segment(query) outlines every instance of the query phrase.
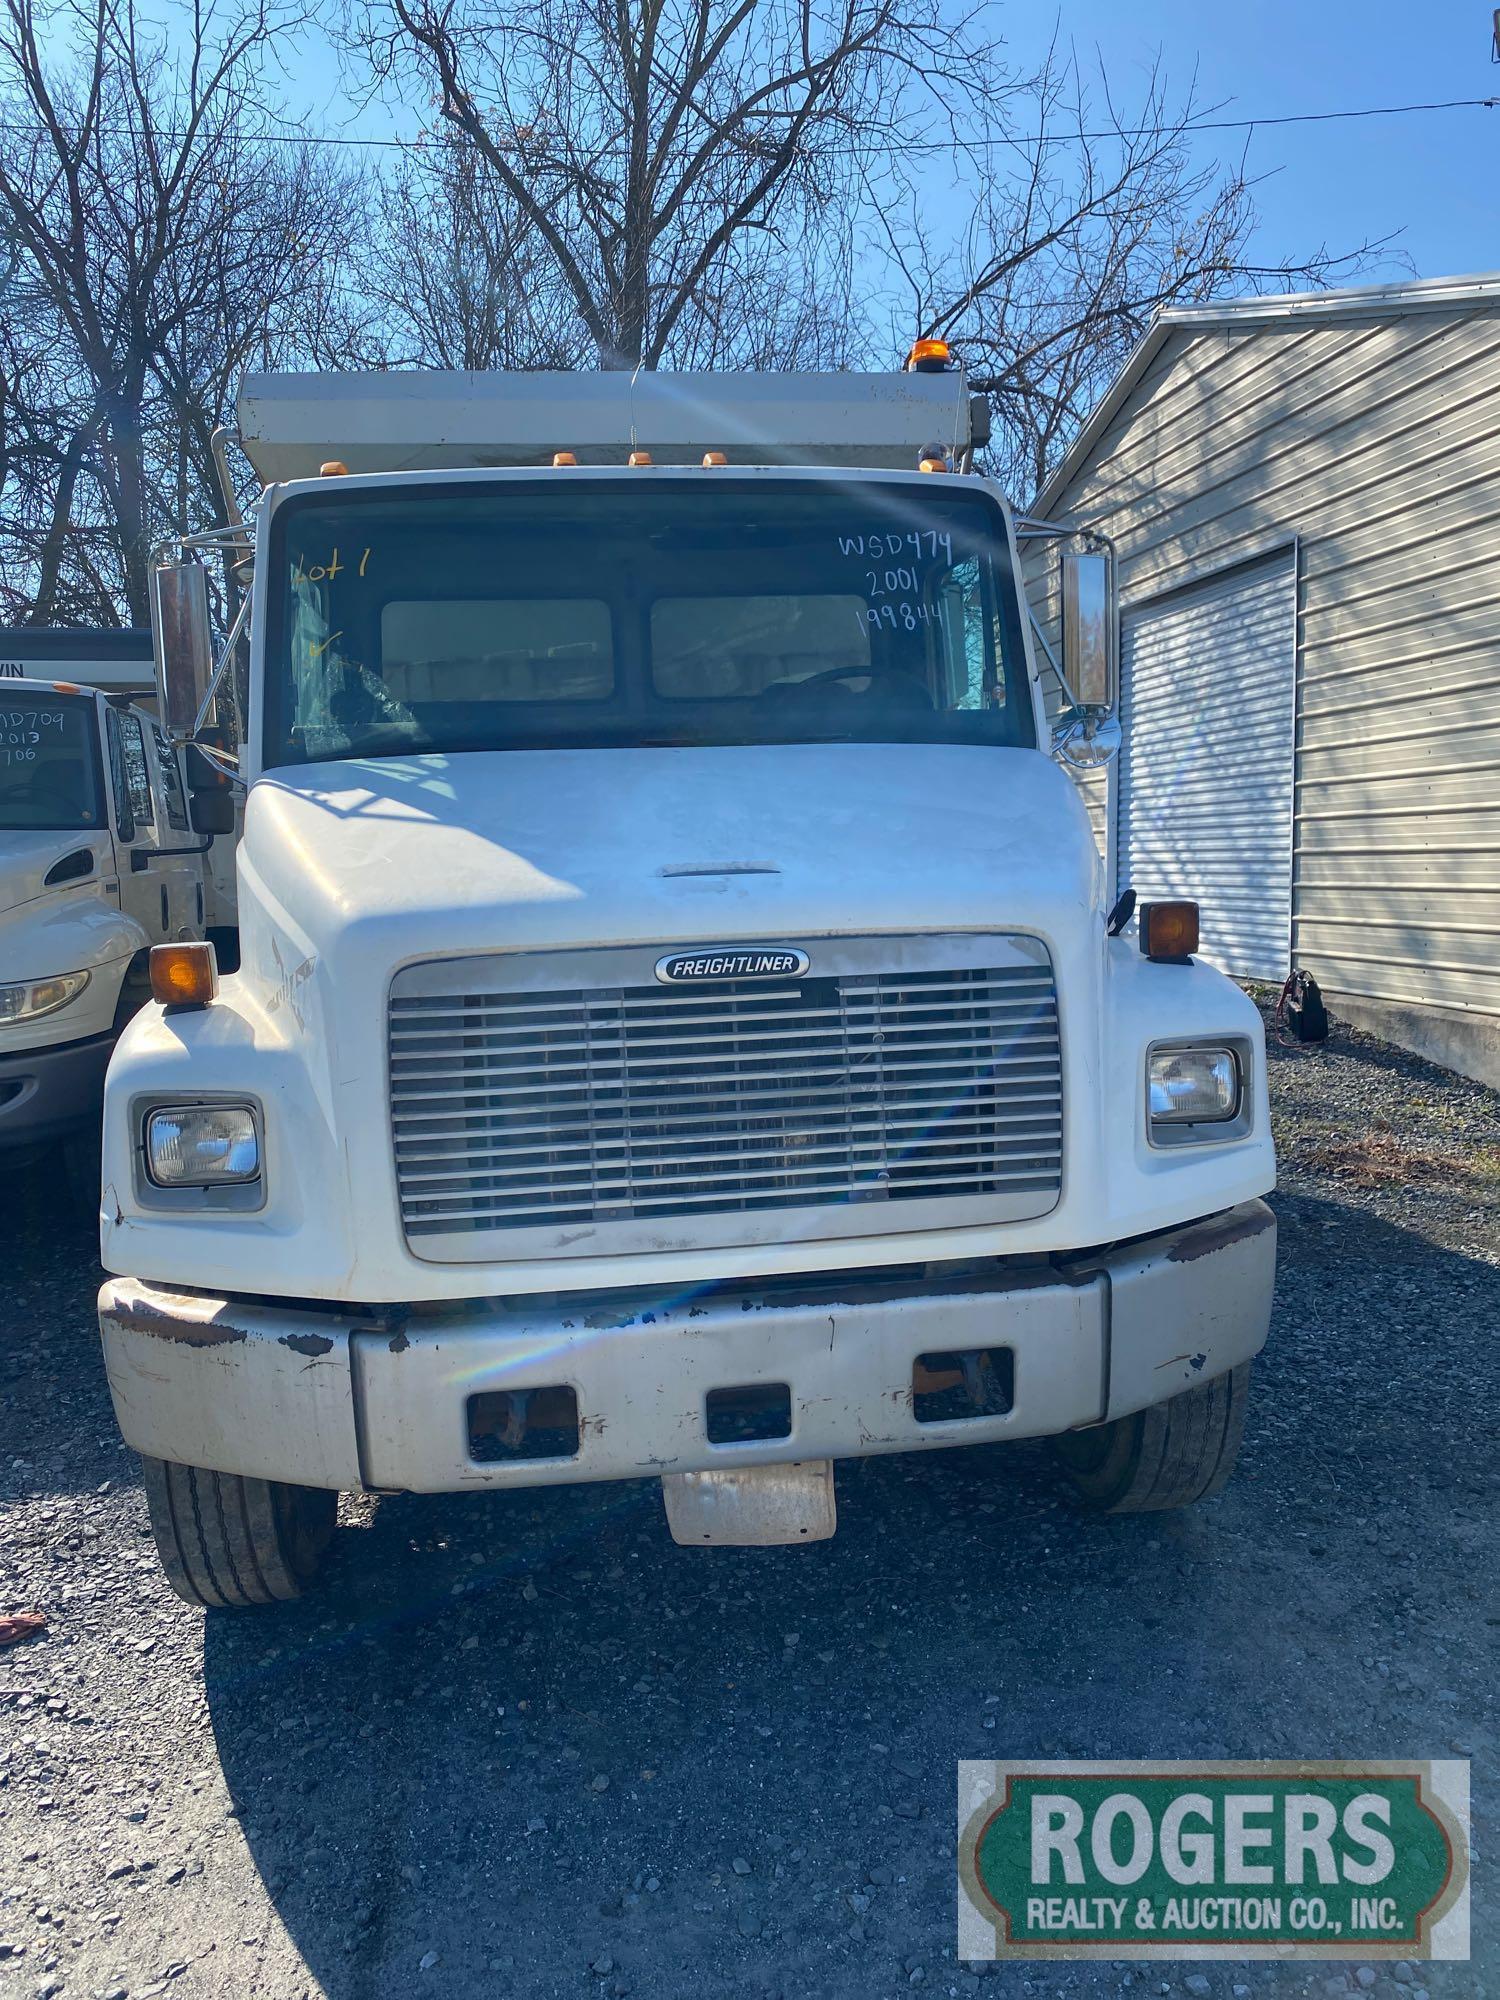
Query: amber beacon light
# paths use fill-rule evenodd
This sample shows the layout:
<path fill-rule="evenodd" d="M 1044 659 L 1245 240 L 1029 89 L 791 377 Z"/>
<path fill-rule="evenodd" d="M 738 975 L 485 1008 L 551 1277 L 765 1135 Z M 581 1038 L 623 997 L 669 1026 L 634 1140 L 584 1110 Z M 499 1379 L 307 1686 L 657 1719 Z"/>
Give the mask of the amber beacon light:
<path fill-rule="evenodd" d="M 951 362 L 951 349 L 946 341 L 928 338 L 916 340 L 909 353 L 906 366 L 908 372 L 940 372 L 947 369 Z"/>
<path fill-rule="evenodd" d="M 1199 905 L 1195 900 L 1144 902 L 1139 909 L 1139 939 L 1141 952 L 1153 961 L 1182 963 L 1188 961 L 1199 948 Z"/>
<path fill-rule="evenodd" d="M 218 994 L 218 972 L 215 948 L 209 941 L 156 945 L 150 953 L 150 985 L 153 999 L 167 1007 L 205 1008 Z"/>

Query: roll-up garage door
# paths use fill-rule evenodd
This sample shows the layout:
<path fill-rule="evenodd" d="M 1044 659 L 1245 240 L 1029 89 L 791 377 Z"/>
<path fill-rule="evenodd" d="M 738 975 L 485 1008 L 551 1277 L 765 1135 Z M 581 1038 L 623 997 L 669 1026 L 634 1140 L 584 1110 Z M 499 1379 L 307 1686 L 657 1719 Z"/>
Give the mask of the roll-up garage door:
<path fill-rule="evenodd" d="M 1241 979 L 1281 980 L 1288 970 L 1291 929 L 1296 581 L 1293 549 L 1267 560 L 1223 571 L 1204 583 L 1123 611 L 1121 622 L 1121 718 L 1124 736 L 1117 788 L 1117 881 L 1135 888 L 1139 899 L 1186 897 L 1201 903 L 1203 957 Z"/>

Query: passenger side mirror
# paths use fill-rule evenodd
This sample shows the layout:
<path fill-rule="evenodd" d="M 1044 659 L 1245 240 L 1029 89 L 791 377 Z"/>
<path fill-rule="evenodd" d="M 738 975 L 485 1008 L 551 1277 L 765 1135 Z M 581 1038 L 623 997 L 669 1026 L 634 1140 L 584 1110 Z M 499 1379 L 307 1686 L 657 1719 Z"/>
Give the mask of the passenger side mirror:
<path fill-rule="evenodd" d="M 1062 559 L 1062 666 L 1072 697 L 1080 710 L 1112 712 L 1116 704 L 1116 689 L 1109 559 L 1103 554 L 1065 554 Z"/>
<path fill-rule="evenodd" d="M 153 571 L 151 598 L 153 645 L 161 716 L 168 735 L 178 742 L 191 737 L 213 675 L 213 646 L 205 568 L 199 562 L 159 566 Z"/>

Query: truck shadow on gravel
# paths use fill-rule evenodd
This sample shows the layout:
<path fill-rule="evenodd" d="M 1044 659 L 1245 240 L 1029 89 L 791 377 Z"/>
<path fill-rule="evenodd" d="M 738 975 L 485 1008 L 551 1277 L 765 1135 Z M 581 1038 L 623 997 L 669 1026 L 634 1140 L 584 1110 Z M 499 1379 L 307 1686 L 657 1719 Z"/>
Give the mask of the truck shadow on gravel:
<path fill-rule="evenodd" d="M 280 1917 L 330 2000 L 392 1993 L 865 1995 L 971 1982 L 952 1962 L 954 1766 L 960 1756 L 1416 1755 L 1491 1754 L 1483 1595 L 1496 1570 L 1492 1533 L 1500 1271 L 1349 1206 L 1284 1195 L 1281 1293 L 1239 1473 L 1222 1499 L 1181 1515 L 1096 1522 L 1076 1515 L 1042 1446 L 985 1447 L 840 1465 L 838 1538 L 790 1551 L 680 1551 L 669 1541 L 656 1482 L 473 1497 L 399 1498 L 352 1508 L 324 1591 L 272 1615 L 210 1614 L 203 1633 L 207 1699 L 233 1806 Z M 1302 1992 L 1323 1968 L 1235 1968 L 1253 1987 Z M 1049 1991 L 1099 1992 L 1092 1966 L 1048 1968 Z"/>

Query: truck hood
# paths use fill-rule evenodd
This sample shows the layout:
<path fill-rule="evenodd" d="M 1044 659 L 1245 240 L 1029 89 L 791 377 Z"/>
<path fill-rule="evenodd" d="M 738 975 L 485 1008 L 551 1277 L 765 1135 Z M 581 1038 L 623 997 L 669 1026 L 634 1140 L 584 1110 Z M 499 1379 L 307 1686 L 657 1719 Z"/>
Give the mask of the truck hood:
<path fill-rule="evenodd" d="M 504 752 L 330 763 L 268 773 L 250 791 L 239 863 L 246 966 L 276 984 L 301 965 L 333 975 L 347 941 L 350 975 L 448 953 L 640 942 L 693 942 L 997 926 L 1046 932 L 1099 908 L 1103 874 L 1079 793 L 1064 773 L 1036 750 L 904 745 L 795 745 Z"/>
<path fill-rule="evenodd" d="M 105 869 L 109 836 L 103 829 L 65 830 L 0 830 L 0 913 L 13 910 L 44 895 L 64 894 L 73 884 L 46 887 L 44 878 L 57 861 L 79 849 L 88 849 L 95 857 L 94 874 Z"/>

